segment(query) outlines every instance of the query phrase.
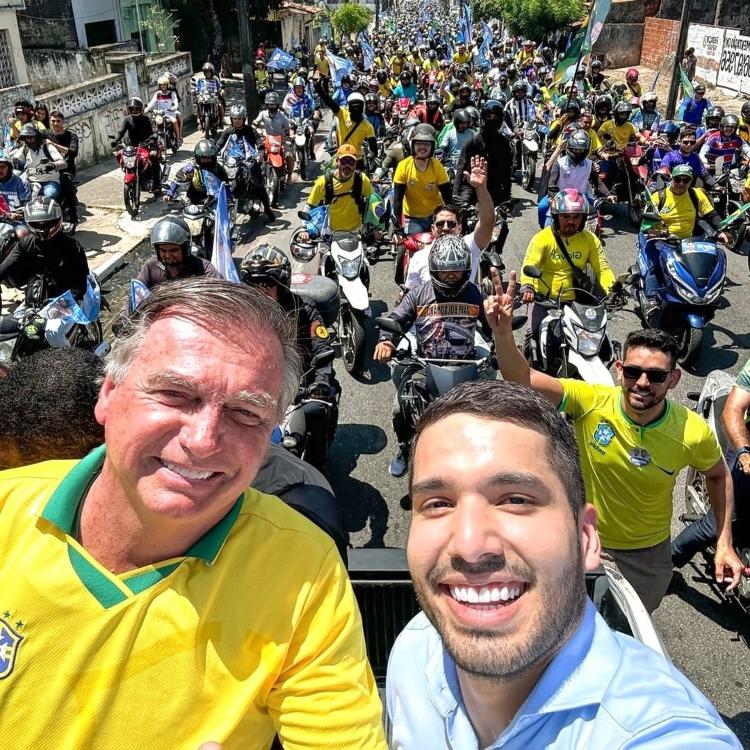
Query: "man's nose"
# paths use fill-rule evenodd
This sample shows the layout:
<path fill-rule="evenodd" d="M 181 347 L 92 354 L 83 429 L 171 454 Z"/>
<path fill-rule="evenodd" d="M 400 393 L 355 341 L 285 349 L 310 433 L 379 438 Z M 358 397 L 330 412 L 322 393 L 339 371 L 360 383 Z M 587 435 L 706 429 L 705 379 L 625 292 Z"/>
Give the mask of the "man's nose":
<path fill-rule="evenodd" d="M 190 455 L 200 458 L 212 456 L 220 450 L 221 436 L 221 423 L 223 408 L 220 404 L 203 403 L 186 415 L 180 435 L 182 445 Z"/>
<path fill-rule="evenodd" d="M 449 552 L 469 562 L 475 562 L 488 554 L 499 555 L 504 553 L 504 544 L 501 531 L 498 527 L 498 513 L 482 498 L 462 500 L 453 515 L 453 530 Z"/>

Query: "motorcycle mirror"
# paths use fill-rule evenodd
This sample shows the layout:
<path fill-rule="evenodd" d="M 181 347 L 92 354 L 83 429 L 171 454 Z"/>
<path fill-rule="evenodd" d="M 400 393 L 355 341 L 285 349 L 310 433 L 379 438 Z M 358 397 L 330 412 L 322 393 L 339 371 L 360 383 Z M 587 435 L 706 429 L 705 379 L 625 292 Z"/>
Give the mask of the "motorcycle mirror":
<path fill-rule="evenodd" d="M 298 217 L 304 221 L 308 221 L 310 218 L 310 213 L 306 211 L 301 210 L 297 212 Z"/>
<path fill-rule="evenodd" d="M 542 277 L 542 272 L 537 266 L 533 265 L 525 265 L 523 268 L 523 273 L 529 277 L 538 279 Z"/>
<path fill-rule="evenodd" d="M 403 334 L 403 330 L 398 322 L 392 318 L 384 316 L 375 319 L 376 326 L 387 332 L 401 335 Z"/>
<path fill-rule="evenodd" d="M 517 315 L 512 317 L 512 330 L 517 330 L 523 327 L 527 323 L 528 319 L 528 315 Z"/>
<path fill-rule="evenodd" d="M 312 357 L 310 363 L 310 368 L 315 369 L 330 364 L 336 358 L 336 353 L 333 348 L 329 348 L 320 352 L 319 352 Z"/>
<path fill-rule="evenodd" d="M 695 391 L 689 391 L 686 395 L 689 400 L 697 402 L 699 400 L 700 394 L 699 392 Z"/>

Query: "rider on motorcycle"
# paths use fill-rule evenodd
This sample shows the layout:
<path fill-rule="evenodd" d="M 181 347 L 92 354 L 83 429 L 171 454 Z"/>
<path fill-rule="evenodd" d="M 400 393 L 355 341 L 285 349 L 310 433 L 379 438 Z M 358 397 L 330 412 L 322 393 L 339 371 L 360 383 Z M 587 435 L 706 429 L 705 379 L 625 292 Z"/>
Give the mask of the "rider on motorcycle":
<path fill-rule="evenodd" d="M 289 136 L 291 129 L 291 122 L 280 107 L 279 95 L 272 91 L 267 94 L 264 101 L 266 108 L 260 112 L 253 122 L 253 126 L 263 128 L 266 136 L 277 136 L 284 139 Z M 293 149 L 287 148 L 285 152 L 288 179 L 290 180 L 294 169 L 295 155 Z"/>
<path fill-rule="evenodd" d="M 14 220 L 20 220 L 22 216 L 21 210 L 31 196 L 31 191 L 26 182 L 24 182 L 20 176 L 14 174 L 12 158 L 4 151 L 0 151 L 0 194 L 7 202 L 10 215 Z"/>
<path fill-rule="evenodd" d="M 208 196 L 211 185 L 207 185 L 204 172 L 210 173 L 219 181 L 225 183 L 229 192 L 228 176 L 222 165 L 218 163 L 218 155 L 219 151 L 216 145 L 208 139 L 200 139 L 194 149 L 194 159 L 179 170 L 170 184 L 164 196 L 164 202 L 167 203 L 173 200 L 179 192 L 181 184 L 189 183 L 187 191 L 187 197 L 190 203 L 196 205 L 203 204 Z"/>
<path fill-rule="evenodd" d="M 412 105 L 416 103 L 417 97 L 417 84 L 413 79 L 410 71 L 404 69 L 399 76 L 399 84 L 393 89 L 393 94 L 397 99 L 402 98 L 408 98 Z"/>
<path fill-rule="evenodd" d="M 155 110 L 159 112 L 168 119 L 174 132 L 177 146 L 178 148 L 182 143 L 181 133 L 182 129 L 182 119 L 181 114 L 178 109 L 178 104 L 177 93 L 171 89 L 171 84 L 169 76 L 165 74 L 158 78 L 158 88 L 145 108 L 145 113 Z"/>
<path fill-rule="evenodd" d="M 220 152 L 232 141 L 246 141 L 254 150 L 262 150 L 265 146 L 253 127 L 247 123 L 245 105 L 235 104 L 229 109 L 230 126 L 223 131 L 216 144 L 216 148 Z M 275 216 L 270 204 L 270 200 L 266 189 L 258 160 L 254 160 L 251 164 L 247 173 L 248 178 L 252 185 L 253 192 L 257 193 L 262 203 L 266 214 L 270 221 L 275 221 Z M 238 199 L 243 203 L 243 198 L 249 194 L 251 186 L 247 184 L 237 185 Z"/>
<path fill-rule="evenodd" d="M 640 98 L 640 107 L 634 114 L 631 120 L 638 130 L 656 132 L 661 124 L 661 116 L 656 108 L 658 101 L 658 97 L 656 93 L 652 92 L 647 92 Z"/>
<path fill-rule="evenodd" d="M 60 181 L 60 170 L 64 169 L 67 165 L 65 160 L 53 144 L 44 142 L 44 136 L 32 125 L 28 123 L 22 126 L 18 139 L 19 146 L 10 154 L 12 158 L 25 162 L 25 172 L 30 186 L 38 185 L 40 194 L 58 200 L 61 194 Z"/>
<path fill-rule="evenodd" d="M 632 67 L 626 71 L 626 83 L 629 97 L 635 97 L 639 98 L 643 95 L 642 86 L 638 81 L 639 77 L 639 72 L 636 68 Z"/>
<path fill-rule="evenodd" d="M 453 114 L 453 128 L 449 128 L 443 139 L 439 145 L 442 149 L 444 154 L 444 163 L 447 169 L 455 169 L 457 163 L 462 150 L 465 144 L 475 135 L 475 131 L 470 128 L 471 118 L 465 109 L 458 109 Z"/>
<path fill-rule="evenodd" d="M 316 109 L 314 99 L 307 90 L 307 85 L 305 79 L 301 77 L 297 77 L 293 83 L 292 89 L 285 97 L 282 103 L 282 108 L 293 117 L 302 117 L 310 120 L 313 135 L 316 131 L 320 121 L 320 112 Z M 308 146 L 308 152 L 311 160 L 315 158 L 314 149 L 314 136 L 311 135 Z"/>
<path fill-rule="evenodd" d="M 516 166 L 520 167 L 521 162 L 522 142 L 520 135 L 526 122 L 536 123 L 537 117 L 535 105 L 528 96 L 528 89 L 526 83 L 518 80 L 512 87 L 512 99 L 505 104 L 504 113 L 505 123 L 514 134 L 514 149 Z"/>
<path fill-rule="evenodd" d="M 589 156 L 591 144 L 590 136 L 582 129 L 573 132 L 567 140 L 564 153 L 557 157 L 551 169 L 548 185 L 548 192 L 552 201 L 555 193 L 571 188 L 584 195 L 589 195 L 591 191 L 591 181 L 593 173 L 593 163 Z M 548 216 L 548 225 L 552 224 L 552 217 Z"/>
<path fill-rule="evenodd" d="M 365 95 L 365 116 L 372 126 L 377 137 L 381 136 L 385 129 L 385 122 L 382 114 L 380 110 L 380 97 L 376 92 L 371 92 Z"/>
<path fill-rule="evenodd" d="M 248 251 L 241 262 L 240 277 L 244 283 L 256 288 L 279 303 L 295 324 L 297 345 L 302 353 L 305 371 L 310 370 L 312 357 L 331 348 L 328 330 L 315 305 L 290 291 L 291 275 L 291 265 L 287 257 L 279 248 L 265 242 Z M 303 404 L 306 427 L 311 436 L 305 458 L 313 465 L 322 469 L 337 423 L 338 411 L 337 407 L 339 388 L 332 365 L 326 364 L 306 373 L 301 385 L 306 396 L 316 400 Z"/>
<path fill-rule="evenodd" d="M 402 234 L 410 235 L 422 231 L 428 231 L 432 223 L 432 215 L 435 208 L 442 203 L 449 203 L 451 196 L 450 180 L 444 167 L 434 156 L 436 145 L 436 134 L 434 128 L 426 123 L 414 126 L 410 140 L 411 155 L 400 162 L 396 168 L 393 178 L 394 199 L 393 208 L 394 236 Z"/>
<path fill-rule="evenodd" d="M 196 276 L 206 276 L 212 278 L 221 278 L 219 271 L 208 261 L 190 253 L 191 237 L 189 228 L 183 218 L 168 216 L 157 221 L 151 232 L 150 241 L 157 257 L 145 261 L 136 278 L 151 290 L 159 284 L 173 280 Z"/>
<path fill-rule="evenodd" d="M 79 242 L 62 232 L 63 215 L 60 206 L 48 196 L 26 204 L 23 210 L 24 220 L 31 232 L 19 241 L 0 264 L 0 282 L 15 288 L 22 288 L 35 276 L 44 277 L 47 299 L 53 299 L 69 290 L 77 301 L 82 300 L 86 292 L 89 268 L 85 252 Z M 0 334 L 10 333 L 19 330 L 19 322 L 11 316 L 0 317 Z"/>
<path fill-rule="evenodd" d="M 470 281 L 471 267 L 471 255 L 463 238 L 450 234 L 437 237 L 429 253 L 430 280 L 409 291 L 391 314 L 405 332 L 416 325 L 417 355 L 433 358 L 461 360 L 475 358 L 475 332 L 478 324 L 486 334 L 489 330 L 483 308 L 481 290 Z M 398 396 L 403 378 L 406 374 L 403 369 L 396 367 L 393 374 L 397 392 L 393 407 L 393 426 L 398 442 L 398 449 L 391 461 L 389 471 L 394 477 L 402 476 L 406 470 L 412 430 L 402 417 Z M 390 361 L 396 348 L 392 334 L 382 330 L 374 354 L 375 361 L 384 363 Z M 494 371 L 488 371 L 488 377 L 494 377 Z"/>
<path fill-rule="evenodd" d="M 739 118 L 732 113 L 722 118 L 719 131 L 709 135 L 700 150 L 700 157 L 706 164 L 710 173 L 716 177 L 720 176 L 723 172 L 750 160 L 750 144 L 746 143 L 738 134 Z"/>
<path fill-rule="evenodd" d="M 663 284 L 659 259 L 659 252 L 655 242 L 649 240 L 667 235 L 672 235 L 679 239 L 687 239 L 703 233 L 698 224 L 700 220 L 704 220 L 716 230 L 721 220 L 712 202 L 702 189 L 691 187 L 694 179 L 693 169 L 686 163 L 671 168 L 671 185 L 651 195 L 651 200 L 659 220 L 655 223 L 649 214 L 644 215 L 644 222 L 638 237 L 639 245 L 647 259 L 648 269 L 644 279 L 644 293 L 647 299 L 646 318 L 651 319 L 659 310 L 657 296 Z M 729 243 L 731 238 L 724 231 L 717 236 L 720 242 Z"/>
<path fill-rule="evenodd" d="M 606 121 L 610 120 L 612 115 L 613 101 L 611 95 L 605 94 L 596 98 L 594 105 L 595 122 L 594 127 L 598 130 Z"/>
<path fill-rule="evenodd" d="M 604 151 L 614 149 L 614 154 L 611 150 L 600 166 L 602 172 L 606 173 L 611 184 L 615 185 L 621 170 L 617 157 L 622 156 L 630 141 L 634 140 L 642 145 L 647 144 L 647 140 L 636 128 L 630 120 L 633 108 L 629 102 L 619 101 L 613 109 L 613 119 L 605 122 L 599 129 L 598 134 L 604 145 Z"/>
<path fill-rule="evenodd" d="M 565 188 L 551 197 L 552 226 L 545 227 L 532 237 L 523 260 L 522 266 L 535 265 L 543 272 L 540 279 L 530 277 L 521 271 L 521 301 L 526 304 L 534 302 L 535 294 L 548 295 L 550 299 L 574 300 L 577 296 L 573 288 L 588 288 L 582 282 L 587 266 L 591 267 L 597 284 L 606 294 L 615 287 L 616 279 L 609 265 L 598 237 L 585 228 L 586 218 L 589 212 L 589 202 L 585 195 L 574 188 Z M 530 333 L 535 338 L 547 311 L 542 305 L 534 304 L 530 317 Z M 585 302 L 591 301 L 587 296 Z"/>
<path fill-rule="evenodd" d="M 137 97 L 129 98 L 126 106 L 128 114 L 124 119 L 118 133 L 111 143 L 112 148 L 118 148 L 123 138 L 127 135 L 129 145 L 137 147 L 142 146 L 149 149 L 150 172 L 151 172 L 154 194 L 158 195 L 161 191 L 161 167 L 156 150 L 152 149 L 155 136 L 152 120 L 144 114 L 143 101 Z"/>
<path fill-rule="evenodd" d="M 445 124 L 444 118 L 441 109 L 441 98 L 436 94 L 432 93 L 427 98 L 425 104 L 419 104 L 412 108 L 410 114 L 417 118 L 422 123 L 428 124 L 434 127 L 437 132 L 441 131 Z"/>
<path fill-rule="evenodd" d="M 346 74 L 341 77 L 340 85 L 336 87 L 332 96 L 337 105 L 341 107 L 345 107 L 349 97 L 354 91 L 352 84 L 352 80 L 350 75 Z"/>
<path fill-rule="evenodd" d="M 724 108 L 720 106 L 715 106 L 708 110 L 705 116 L 704 125 L 695 129 L 695 133 L 697 141 L 696 150 L 699 150 L 709 135 L 719 132 L 721 125 L 721 120 L 726 114 Z"/>
<path fill-rule="evenodd" d="M 609 88 L 609 79 L 602 73 L 602 62 L 599 60 L 595 60 L 590 63 L 589 70 L 588 79 L 592 89 L 595 91 L 602 91 Z"/>
<path fill-rule="evenodd" d="M 687 124 L 697 127 L 701 125 L 705 112 L 713 107 L 710 100 L 705 97 L 706 89 L 704 84 L 695 84 L 693 92 L 693 96 L 687 99 L 680 108 L 680 112 L 678 118 Z"/>
<path fill-rule="evenodd" d="M 215 76 L 215 71 L 212 63 L 207 62 L 202 65 L 203 78 L 196 78 L 193 84 L 193 89 L 195 94 L 208 93 L 216 94 L 218 102 L 218 118 L 219 124 L 223 124 L 224 120 L 225 102 L 224 96 L 225 92 L 224 86 L 219 77 Z"/>
<path fill-rule="evenodd" d="M 704 186 L 711 188 L 715 183 L 715 178 L 709 173 L 708 169 L 695 150 L 696 142 L 696 133 L 691 127 L 685 127 L 678 133 L 677 148 L 673 148 L 661 159 L 659 171 L 669 175 L 674 167 L 685 164 L 692 168 L 693 174 L 701 179 Z"/>

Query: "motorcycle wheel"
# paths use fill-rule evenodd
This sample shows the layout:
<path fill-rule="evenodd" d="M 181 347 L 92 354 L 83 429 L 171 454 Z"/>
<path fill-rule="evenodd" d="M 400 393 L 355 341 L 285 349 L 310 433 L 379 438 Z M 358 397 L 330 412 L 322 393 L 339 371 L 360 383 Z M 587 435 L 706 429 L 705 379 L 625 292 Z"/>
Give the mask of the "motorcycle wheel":
<path fill-rule="evenodd" d="M 628 212 L 629 218 L 632 224 L 639 228 L 642 222 L 644 209 L 642 196 L 639 193 L 633 196 L 632 200 L 628 202 Z"/>
<path fill-rule="evenodd" d="M 685 483 L 685 503 L 688 513 L 699 516 L 702 516 L 710 506 L 706 501 L 707 495 L 707 491 L 703 474 L 692 467 L 688 467 Z"/>
<path fill-rule="evenodd" d="M 528 192 L 533 192 L 533 188 L 536 177 L 537 161 L 527 155 L 524 155 L 524 166 L 523 170 L 524 178 L 523 186 Z"/>
<path fill-rule="evenodd" d="M 346 371 L 355 376 L 359 375 L 363 372 L 365 353 L 365 334 L 364 321 L 361 313 L 352 311 L 348 306 L 342 306 L 339 312 L 339 335 L 342 351 L 342 357 Z"/>
<path fill-rule="evenodd" d="M 277 207 L 280 191 L 280 185 L 279 176 L 275 168 L 269 165 L 269 172 L 267 182 L 267 190 L 272 207 Z"/>
<path fill-rule="evenodd" d="M 685 327 L 680 333 L 678 339 L 680 347 L 678 357 L 678 362 L 682 365 L 688 364 L 694 360 L 702 343 L 703 329 L 697 329 L 689 327 Z"/>
<path fill-rule="evenodd" d="M 203 117 L 202 128 L 206 137 L 210 138 L 212 131 L 212 119 L 210 113 L 206 112 Z"/>
<path fill-rule="evenodd" d="M 306 176 L 307 156 L 304 148 L 297 148 L 297 162 L 299 166 L 299 176 L 302 181 L 307 180 Z"/>
<path fill-rule="evenodd" d="M 138 180 L 133 183 L 126 183 L 124 186 L 124 199 L 125 207 L 130 216 L 135 219 L 139 212 L 139 193 L 140 193 Z"/>

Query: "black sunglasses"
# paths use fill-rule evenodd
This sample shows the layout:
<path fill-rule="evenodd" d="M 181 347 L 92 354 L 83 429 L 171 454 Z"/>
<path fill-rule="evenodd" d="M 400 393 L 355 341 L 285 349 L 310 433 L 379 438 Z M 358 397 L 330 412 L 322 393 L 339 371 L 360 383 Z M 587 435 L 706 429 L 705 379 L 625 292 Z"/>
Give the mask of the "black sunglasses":
<path fill-rule="evenodd" d="M 667 371 L 659 369 L 646 369 L 635 366 L 622 365 L 622 370 L 624 378 L 631 381 L 638 381 L 644 373 L 650 383 L 663 384 L 672 371 Z"/>
<path fill-rule="evenodd" d="M 437 228 L 441 229 L 446 227 L 450 229 L 456 228 L 457 222 L 453 220 L 445 220 L 441 221 L 435 221 L 434 224 Z"/>
<path fill-rule="evenodd" d="M 696 144 L 696 140 L 684 140 L 682 141 L 683 145 L 694 145 Z"/>
<path fill-rule="evenodd" d="M 673 183 L 688 183 L 692 182 L 692 178 L 688 177 L 677 177 L 673 178 Z"/>

